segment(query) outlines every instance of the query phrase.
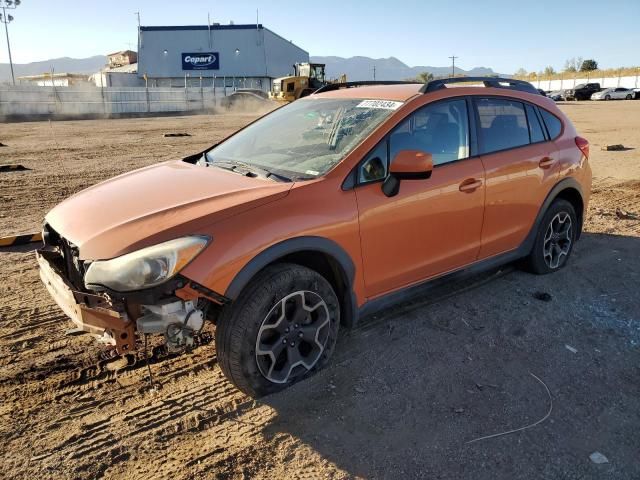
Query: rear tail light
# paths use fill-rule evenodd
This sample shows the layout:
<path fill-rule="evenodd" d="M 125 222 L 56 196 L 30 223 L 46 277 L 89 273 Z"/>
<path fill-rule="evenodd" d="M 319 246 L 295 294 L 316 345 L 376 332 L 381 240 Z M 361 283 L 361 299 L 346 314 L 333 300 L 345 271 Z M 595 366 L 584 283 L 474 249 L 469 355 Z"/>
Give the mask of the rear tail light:
<path fill-rule="evenodd" d="M 589 143 L 587 139 L 577 136 L 575 140 L 576 145 L 579 149 L 584 155 L 588 160 L 589 156 Z"/>

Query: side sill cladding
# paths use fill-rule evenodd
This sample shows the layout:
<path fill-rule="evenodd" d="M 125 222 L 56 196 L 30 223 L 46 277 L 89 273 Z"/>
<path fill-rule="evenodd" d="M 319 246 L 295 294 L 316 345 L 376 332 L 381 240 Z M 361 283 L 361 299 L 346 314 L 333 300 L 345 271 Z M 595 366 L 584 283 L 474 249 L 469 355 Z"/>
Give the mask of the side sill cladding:
<path fill-rule="evenodd" d="M 304 252 L 316 252 L 330 257 L 337 263 L 342 282 L 345 286 L 345 291 L 342 299 L 343 322 L 348 328 L 356 324 L 358 313 L 357 300 L 353 288 L 355 273 L 355 266 L 351 258 L 340 245 L 331 240 L 322 237 L 310 236 L 292 238 L 273 245 L 264 250 L 246 264 L 234 278 L 225 293 L 225 297 L 235 301 L 242 291 L 256 274 L 266 267 L 289 255 Z"/>

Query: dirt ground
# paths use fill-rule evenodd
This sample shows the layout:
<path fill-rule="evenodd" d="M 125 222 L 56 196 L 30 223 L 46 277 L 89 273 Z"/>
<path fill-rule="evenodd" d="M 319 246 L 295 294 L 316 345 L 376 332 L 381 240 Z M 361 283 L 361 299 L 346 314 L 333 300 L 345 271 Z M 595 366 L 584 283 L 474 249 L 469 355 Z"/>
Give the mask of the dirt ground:
<path fill-rule="evenodd" d="M 155 356 L 150 366 L 159 389 L 148 388 L 146 365 L 141 360 L 109 364 L 96 360 L 97 347 L 90 336 L 64 336 L 70 325 L 41 285 L 30 246 L 0 253 L 0 477 L 10 478 L 357 478 L 460 478 L 638 479 L 640 470 L 640 220 L 618 217 L 616 209 L 640 215 L 640 102 L 569 103 L 561 106 L 591 143 L 594 186 L 585 232 L 568 267 L 556 274 L 542 277 L 526 274 L 510 266 L 439 289 L 365 319 L 356 330 L 342 332 L 333 362 L 318 375 L 284 392 L 256 402 L 237 392 L 221 375 L 211 342 L 179 357 Z M 140 119 L 0 124 L 0 164 L 22 163 L 30 171 L 0 173 L 0 236 L 37 231 L 46 212 L 66 196 L 99 181 L 134 168 L 196 152 L 253 119 L 250 114 Z M 523 427 L 543 418 L 552 409 L 545 421 L 524 431 L 468 443 L 476 438 Z M 604 153 L 600 145 L 622 143 L 630 149 Z M 588 456 L 597 451 L 608 457 L 608 463 L 594 464 Z M 191 137 L 163 138 L 164 132 L 189 132 Z"/>

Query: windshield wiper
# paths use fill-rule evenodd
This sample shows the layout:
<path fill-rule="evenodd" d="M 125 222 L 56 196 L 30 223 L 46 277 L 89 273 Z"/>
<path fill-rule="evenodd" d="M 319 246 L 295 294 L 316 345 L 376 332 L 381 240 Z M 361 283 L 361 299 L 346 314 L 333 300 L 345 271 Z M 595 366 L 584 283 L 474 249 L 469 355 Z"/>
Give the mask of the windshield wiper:
<path fill-rule="evenodd" d="M 273 172 L 268 172 L 267 177 L 272 178 L 272 177 L 275 178 L 280 179 L 278 180 L 286 182 L 290 182 L 293 180 L 292 179 L 281 174 L 280 174 Z"/>
<path fill-rule="evenodd" d="M 221 161 L 208 161 L 208 165 L 216 166 L 223 169 L 231 171 L 235 173 L 241 174 L 246 176 L 246 173 L 254 173 L 255 175 L 259 175 L 265 178 L 272 178 L 279 181 L 291 182 L 292 179 L 281 174 L 270 171 L 264 168 L 238 161 L 232 160 L 223 160 Z"/>

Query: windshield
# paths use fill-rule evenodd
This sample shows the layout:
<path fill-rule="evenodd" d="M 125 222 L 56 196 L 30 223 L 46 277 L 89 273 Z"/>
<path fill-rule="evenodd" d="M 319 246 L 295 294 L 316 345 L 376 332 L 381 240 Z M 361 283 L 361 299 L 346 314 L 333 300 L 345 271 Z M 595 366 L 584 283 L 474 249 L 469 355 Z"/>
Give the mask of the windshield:
<path fill-rule="evenodd" d="M 308 98 L 296 101 L 275 111 L 241 131 L 205 154 L 207 163 L 215 165 L 220 164 L 238 163 L 247 168 L 254 167 L 263 171 L 272 172 L 291 179 L 310 179 L 324 174 L 337 164 L 362 141 L 368 136 L 370 132 L 403 103 L 380 100 Z"/>

